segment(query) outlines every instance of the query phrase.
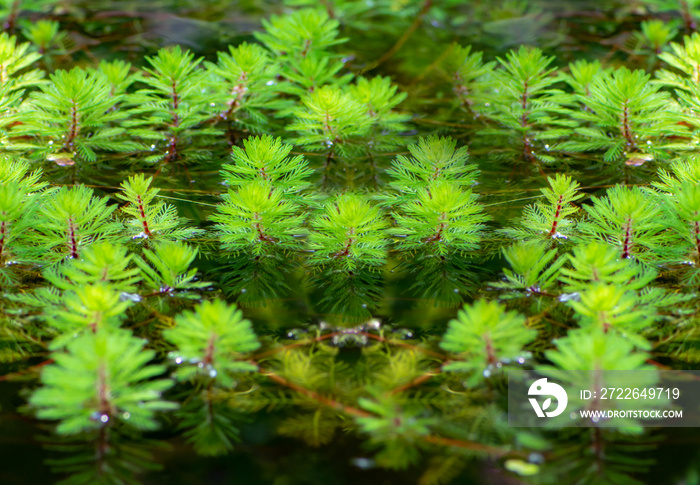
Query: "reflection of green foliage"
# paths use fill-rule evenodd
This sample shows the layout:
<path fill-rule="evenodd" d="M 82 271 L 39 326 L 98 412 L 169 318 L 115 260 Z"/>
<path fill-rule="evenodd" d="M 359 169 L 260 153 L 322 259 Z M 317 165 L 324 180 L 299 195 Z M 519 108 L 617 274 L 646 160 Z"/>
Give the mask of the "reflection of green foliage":
<path fill-rule="evenodd" d="M 359 417 L 355 420 L 361 431 L 369 436 L 369 445 L 381 450 L 376 456 L 377 463 L 392 468 L 398 469 L 407 468 L 419 458 L 416 441 L 428 434 L 433 420 L 421 417 L 421 408 L 402 409 L 397 406 L 393 399 L 380 397 L 376 400 L 363 398 L 359 400 L 359 405 L 364 409 L 373 413 L 373 416 Z"/>
<path fill-rule="evenodd" d="M 164 336 L 175 345 L 174 358 L 179 366 L 178 379 L 190 379 L 202 372 L 208 377 L 216 380 L 219 386 L 230 386 L 233 378 L 237 373 L 256 370 L 256 366 L 242 360 L 241 356 L 257 349 L 260 345 L 248 320 L 243 319 L 241 311 L 232 306 L 228 306 L 220 299 L 212 302 L 204 302 L 191 311 L 182 312 L 176 319 L 174 328 L 166 330 Z"/>
<path fill-rule="evenodd" d="M 378 269 L 385 264 L 388 241 L 385 234 L 389 224 L 381 211 L 360 194 L 347 193 L 339 195 L 328 200 L 321 211 L 311 221 L 312 230 L 309 236 L 309 244 L 313 252 L 309 259 L 309 263 L 319 269 L 315 279 L 324 287 L 324 297 L 320 302 L 334 314 L 339 314 L 353 322 L 371 317 L 370 309 L 375 308 L 378 291 Z"/>

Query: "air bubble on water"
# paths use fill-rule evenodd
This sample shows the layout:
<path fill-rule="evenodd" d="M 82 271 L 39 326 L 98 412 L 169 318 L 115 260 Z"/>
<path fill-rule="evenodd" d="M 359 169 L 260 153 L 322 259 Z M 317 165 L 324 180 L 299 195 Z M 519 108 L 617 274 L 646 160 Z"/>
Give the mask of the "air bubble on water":
<path fill-rule="evenodd" d="M 211 107 L 215 107 L 215 103 L 212 102 L 210 105 Z"/>
<path fill-rule="evenodd" d="M 365 470 L 370 469 L 375 467 L 375 463 L 373 460 L 366 458 L 360 457 L 358 457 L 351 460 L 352 464 L 358 468 Z"/>
<path fill-rule="evenodd" d="M 489 378 L 491 375 L 491 370 L 489 369 L 485 369 L 483 372 L 483 377 L 485 378 Z"/>
<path fill-rule="evenodd" d="M 200 362 L 197 365 L 200 369 L 204 367 L 204 363 Z"/>
<path fill-rule="evenodd" d="M 246 293 L 247 291 L 247 289 L 243 288 L 242 290 L 241 288 L 241 293 Z"/>
<path fill-rule="evenodd" d="M 141 296 L 137 294 L 134 294 L 123 292 L 120 295 L 119 300 L 120 302 L 129 301 L 136 302 L 140 302 L 141 300 Z"/>
<path fill-rule="evenodd" d="M 178 365 L 182 363 L 183 361 L 184 360 L 180 357 L 176 357 L 178 358 L 175 358 L 175 363 Z"/>
<path fill-rule="evenodd" d="M 211 369 L 213 370 L 210 370 L 209 375 L 211 378 L 215 378 L 217 375 L 217 371 L 215 369 Z"/>
<path fill-rule="evenodd" d="M 267 86 L 271 86 L 276 84 L 275 81 L 271 80 L 267 82 L 266 83 Z"/>
<path fill-rule="evenodd" d="M 156 147 L 155 143 L 154 145 L 153 143 L 150 147 L 150 151 L 154 151 Z"/>
<path fill-rule="evenodd" d="M 490 103 L 485 103 L 485 106 L 488 107 L 490 106 Z"/>
<path fill-rule="evenodd" d="M 367 308 L 367 304 L 366 303 L 362 303 L 361 306 L 363 308 Z"/>
<path fill-rule="evenodd" d="M 651 146 L 652 145 L 652 141 L 650 140 L 648 140 L 647 143 L 647 145 Z"/>
<path fill-rule="evenodd" d="M 525 359 L 523 357 L 519 357 L 518 356 L 517 361 L 519 364 L 523 364 L 525 363 Z"/>
<path fill-rule="evenodd" d="M 544 463 L 544 457 L 542 454 L 538 453 L 530 453 L 528 456 L 528 462 L 536 464 L 540 464 Z"/>
<path fill-rule="evenodd" d="M 109 416 L 106 414 L 102 414 L 100 417 L 100 421 L 103 423 L 107 423 L 109 420 Z"/>
<path fill-rule="evenodd" d="M 49 141 L 48 144 L 48 145 L 52 145 L 55 143 L 53 141 Z"/>
<path fill-rule="evenodd" d="M 131 416 L 129 412 L 124 412 L 122 416 L 124 420 L 126 420 L 130 419 Z"/>
<path fill-rule="evenodd" d="M 454 293 L 459 293 L 459 289 L 458 288 L 454 288 Z"/>

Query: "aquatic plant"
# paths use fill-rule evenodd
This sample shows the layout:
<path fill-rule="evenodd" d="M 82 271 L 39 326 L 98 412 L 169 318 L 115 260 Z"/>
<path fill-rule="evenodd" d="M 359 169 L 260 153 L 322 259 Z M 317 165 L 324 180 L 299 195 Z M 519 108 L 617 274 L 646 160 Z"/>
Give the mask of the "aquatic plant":
<path fill-rule="evenodd" d="M 14 461 L 16 437 L 41 435 L 51 467 L 69 484 L 162 482 L 157 467 L 165 463 L 173 481 L 199 456 L 226 456 L 215 463 L 250 482 L 342 481 L 344 476 L 437 485 L 482 480 L 530 483 L 641 483 L 649 480 L 655 443 L 674 442 L 627 419 L 617 430 L 509 428 L 507 417 L 507 369 L 528 369 L 559 378 L 572 371 L 626 369 L 647 372 L 637 385 L 657 386 L 657 368 L 694 369 L 699 361 L 696 303 L 700 270 L 700 164 L 697 152 L 700 37 L 692 32 L 698 2 L 579 2 L 584 10 L 549 10 L 547 2 L 366 2 L 297 0 L 274 4 L 168 1 L 168 17 L 155 10 L 119 12 L 103 3 L 5 2 L 6 31 L 0 37 L 0 425 L 5 443 L 3 477 L 39 458 L 39 453 Z M 693 482 L 697 469 L 691 457 L 674 465 L 674 482 Z M 50 482 L 39 466 L 22 472 L 34 483 Z M 643 399 L 630 399 L 628 409 L 646 409 Z M 256 28 L 262 9 L 275 11 Z M 572 411 L 588 404 L 572 395 Z"/>

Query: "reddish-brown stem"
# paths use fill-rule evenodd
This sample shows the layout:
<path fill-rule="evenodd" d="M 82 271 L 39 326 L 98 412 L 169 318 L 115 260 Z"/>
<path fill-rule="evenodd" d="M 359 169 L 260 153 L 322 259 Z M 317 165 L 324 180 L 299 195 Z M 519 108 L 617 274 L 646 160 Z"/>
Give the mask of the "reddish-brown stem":
<path fill-rule="evenodd" d="M 67 138 L 64 144 L 64 149 L 72 149 L 73 142 L 77 136 L 79 131 L 78 122 L 79 122 L 78 117 L 77 107 L 74 100 L 72 102 L 73 104 L 71 108 L 71 118 L 69 130 Z"/>
<path fill-rule="evenodd" d="M 205 355 L 202 364 L 205 366 L 211 365 L 213 362 L 215 350 L 215 346 L 217 335 L 212 333 L 209 338 L 205 352 Z"/>
<path fill-rule="evenodd" d="M 109 399 L 109 390 L 105 367 L 103 363 L 98 370 L 98 380 L 97 384 L 98 390 L 98 407 L 99 419 L 101 420 L 103 416 L 107 416 L 107 421 L 113 413 L 112 406 Z M 96 460 L 98 468 L 101 473 L 105 472 L 104 468 L 105 464 L 104 460 L 109 450 L 108 430 L 108 426 L 106 421 L 102 421 L 102 425 L 99 430 L 96 446 Z"/>
<path fill-rule="evenodd" d="M 69 253 L 69 257 L 74 259 L 78 257 L 78 253 L 76 236 L 75 231 L 76 227 L 72 219 L 68 218 L 68 239 Z"/>
<path fill-rule="evenodd" d="M 4 25 L 5 30 L 10 33 L 14 32 L 16 22 L 19 12 L 20 0 L 14 0 L 11 6 L 10 12 Z"/>
<path fill-rule="evenodd" d="M 523 111 L 521 118 L 521 127 L 526 127 L 528 123 L 528 114 L 526 110 L 528 101 L 528 92 L 529 86 L 528 79 L 525 79 L 523 86 L 523 93 L 521 99 L 521 107 Z"/>
<path fill-rule="evenodd" d="M 337 252 L 333 254 L 333 257 L 345 257 L 349 256 L 350 252 L 355 241 L 354 235 L 355 233 L 355 228 L 349 228 L 347 232 L 348 238 L 345 246 L 342 250 Z"/>
<path fill-rule="evenodd" d="M 442 239 L 442 235 L 445 228 L 445 223 L 441 223 L 437 230 L 435 234 L 423 240 L 424 243 L 431 243 L 440 241 Z"/>
<path fill-rule="evenodd" d="M 623 135 L 627 142 L 629 149 L 632 150 L 636 148 L 636 143 L 633 136 L 630 124 L 629 117 L 629 112 L 628 101 L 626 100 L 623 105 L 622 127 L 621 127 Z"/>
<path fill-rule="evenodd" d="M 485 349 L 487 360 L 487 364 L 491 365 L 495 365 L 499 362 L 495 352 L 491 338 L 488 335 L 484 337 L 485 343 Z"/>
<path fill-rule="evenodd" d="M 529 122 L 527 108 L 529 96 L 529 83 L 527 78 L 523 85 L 523 93 L 521 97 L 521 107 L 523 111 L 521 117 L 520 123 L 523 128 L 527 127 Z M 523 155 L 525 159 L 530 162 L 533 161 L 533 155 L 531 139 L 524 133 L 523 140 Z"/>
<path fill-rule="evenodd" d="M 695 220 L 694 225 L 694 233 L 696 245 L 696 250 L 699 263 L 700 261 L 700 222 Z M 0 257 L 2 253 L 2 248 L 0 244 Z"/>
<path fill-rule="evenodd" d="M 253 224 L 255 229 L 256 229 L 258 236 L 259 241 L 271 244 L 273 244 L 277 242 L 277 241 L 278 240 L 273 237 L 266 235 L 264 231 L 260 225 L 261 224 L 257 222 Z"/>
<path fill-rule="evenodd" d="M 557 205 L 555 213 L 553 220 L 552 226 L 548 235 L 550 237 L 554 236 L 556 233 L 563 202 L 563 195 L 560 195 L 558 199 Z"/>
<path fill-rule="evenodd" d="M 346 405 L 329 397 L 320 394 L 314 391 L 305 388 L 287 379 L 272 372 L 260 369 L 259 372 L 274 381 L 297 392 L 301 393 L 315 401 L 344 413 L 347 414 L 358 417 L 370 417 L 372 414 L 361 409 Z"/>
<path fill-rule="evenodd" d="M 440 373 L 440 368 L 432 372 L 427 373 L 413 379 L 406 383 L 395 388 L 387 393 L 391 395 L 400 393 L 405 391 L 411 388 L 421 384 L 436 375 Z"/>
<path fill-rule="evenodd" d="M 4 249 L 5 240 L 7 228 L 6 229 L 7 225 L 6 221 L 2 221 L 1 223 L 0 221 L 0 262 L 2 259 L 2 257 Z"/>
<path fill-rule="evenodd" d="M 690 34 L 695 30 L 696 24 L 692 16 L 687 0 L 680 0 L 680 7 L 681 13 L 686 31 Z"/>
<path fill-rule="evenodd" d="M 623 243 L 623 247 L 622 258 L 629 258 L 631 249 L 632 241 L 632 222 L 629 218 L 624 226 L 625 234 Z"/>
<path fill-rule="evenodd" d="M 0 376 L 0 381 L 6 381 L 11 380 L 12 377 L 18 377 L 26 374 L 32 371 L 37 370 L 47 365 L 54 363 L 54 359 L 49 359 L 45 361 L 35 365 L 29 367 L 20 371 L 7 374 Z"/>
<path fill-rule="evenodd" d="M 172 79 L 172 90 L 171 94 L 172 100 L 172 118 L 171 124 L 174 129 L 179 128 L 180 120 L 177 112 L 179 105 L 179 96 L 175 79 Z M 165 161 L 170 161 L 177 158 L 177 149 L 178 139 L 176 131 L 174 130 L 169 142 L 168 149 L 166 154 Z"/>
<path fill-rule="evenodd" d="M 140 195 L 137 195 L 137 200 L 138 208 L 140 215 L 143 227 L 144 234 L 149 237 L 152 236 L 150 231 L 145 212 L 145 208 L 142 199 Z"/>
<path fill-rule="evenodd" d="M 306 39 L 304 45 L 304 47 L 301 53 L 302 57 L 306 57 L 311 47 L 312 43 L 313 42 L 309 39 Z"/>
<path fill-rule="evenodd" d="M 593 430 L 593 439 L 591 444 L 591 448 L 595 457 L 595 465 L 596 471 L 599 476 L 602 476 L 604 472 L 605 456 L 605 451 L 604 447 L 605 443 L 604 438 L 603 440 L 601 429 L 596 426 Z"/>
<path fill-rule="evenodd" d="M 475 442 L 453 439 L 433 435 L 423 436 L 423 441 L 430 443 L 445 446 L 456 447 L 486 453 L 497 456 L 505 455 L 507 452 L 499 448 Z"/>

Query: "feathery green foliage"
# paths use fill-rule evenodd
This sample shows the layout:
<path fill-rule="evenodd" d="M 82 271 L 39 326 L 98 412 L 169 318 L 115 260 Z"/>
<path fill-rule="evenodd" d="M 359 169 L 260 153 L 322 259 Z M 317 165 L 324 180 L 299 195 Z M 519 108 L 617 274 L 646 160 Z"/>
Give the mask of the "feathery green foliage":
<path fill-rule="evenodd" d="M 573 204 L 584 196 L 578 192 L 579 184 L 570 177 L 562 174 L 556 174 L 554 178 L 548 176 L 547 180 L 551 188 L 540 189 L 547 203 L 539 201 L 525 208 L 517 226 L 512 228 L 506 228 L 503 232 L 510 237 L 520 240 L 568 240 L 575 232 L 576 222 L 570 217 L 578 213 L 578 208 Z"/>
<path fill-rule="evenodd" d="M 652 455 L 653 441 L 674 441 L 641 428 L 637 420 L 622 420 L 617 430 L 591 429 L 524 429 L 507 426 L 505 367 L 531 368 L 556 380 L 564 371 L 625 369 L 647 373 L 645 378 L 598 382 L 584 374 L 564 383 L 628 387 L 661 385 L 654 368 L 690 369 L 700 362 L 697 337 L 700 252 L 700 159 L 697 155 L 700 37 L 693 33 L 698 1 L 646 0 L 624 5 L 607 0 L 550 13 L 549 2 L 372 2 L 288 0 L 260 23 L 265 4 L 168 0 L 147 10 L 104 11 L 108 2 L 50 4 L 42 0 L 0 1 L 6 33 L 0 35 L 0 212 L 0 429 L 10 449 L 3 477 L 39 456 L 29 447 L 16 447 L 14 431 L 54 430 L 45 448 L 58 456 L 48 463 L 71 484 L 120 484 L 159 481 L 150 471 L 164 462 L 177 475 L 200 455 L 216 457 L 226 474 L 247 453 L 257 462 L 243 471 L 248 482 L 322 480 L 352 472 L 404 482 L 458 484 L 478 477 L 535 484 L 558 483 L 633 485 L 666 473 L 665 454 Z M 693 482 L 692 457 L 678 454 L 669 480 Z M 570 424 L 570 412 L 606 404 L 571 395 L 570 409 L 559 418 Z M 294 448 L 288 460 L 272 460 L 258 449 Z M 48 482 L 39 466 L 27 468 L 25 481 Z M 620 409 L 647 409 L 651 403 L 631 398 Z M 171 441 L 184 453 L 153 452 Z M 689 37 L 678 40 L 679 17 Z M 29 448 L 30 459 L 12 460 Z"/>
<path fill-rule="evenodd" d="M 686 120 L 679 109 L 674 110 L 669 93 L 661 90 L 659 85 L 650 82 L 650 76 L 641 70 L 632 70 L 622 67 L 610 73 L 602 71 L 595 75 L 587 87 L 588 95 L 577 94 L 576 98 L 586 109 L 575 112 L 574 116 L 588 125 L 576 129 L 577 137 L 558 145 L 561 150 L 577 152 L 584 151 L 602 152 L 603 161 L 618 167 L 622 162 L 629 166 L 639 166 L 649 161 L 667 161 L 678 151 L 683 151 L 691 148 L 686 144 L 675 141 L 675 137 L 688 137 L 688 130 L 680 122 Z"/>
<path fill-rule="evenodd" d="M 189 292 L 195 289 L 209 287 L 209 282 L 198 281 L 196 268 L 190 268 L 198 253 L 198 249 L 181 242 L 166 241 L 157 244 L 153 250 L 143 249 L 144 259 L 135 258 L 135 262 L 141 270 L 144 282 L 157 294 L 177 294 L 181 297 L 188 298 L 199 298 L 198 294 Z"/>
<path fill-rule="evenodd" d="M 233 163 L 223 165 L 222 176 L 226 183 L 234 187 L 241 187 L 252 181 L 259 181 L 268 182 L 275 188 L 291 196 L 308 187 L 308 179 L 313 172 L 301 155 L 288 157 L 294 146 L 288 144 L 284 144 L 280 138 L 274 138 L 268 135 L 258 137 L 250 137 L 243 142 L 243 148 L 237 147 L 232 147 L 232 157 Z"/>
<path fill-rule="evenodd" d="M 57 432 L 68 435 L 84 432 L 98 432 L 102 428 L 123 424 L 139 430 L 149 430 L 159 427 L 154 413 L 175 408 L 174 404 L 160 399 L 160 394 L 173 384 L 168 380 L 152 378 L 162 375 L 165 369 L 162 365 L 148 364 L 154 357 L 154 351 L 143 349 L 143 342 L 130 336 L 128 332 L 105 332 L 86 334 L 70 343 L 65 351 L 54 352 L 53 357 L 55 363 L 45 368 L 42 373 L 42 381 L 45 386 L 32 394 L 30 404 L 37 409 L 37 414 L 43 418 L 58 421 Z"/>
<path fill-rule="evenodd" d="M 111 92 L 111 87 L 104 76 L 78 68 L 74 68 L 69 71 L 59 70 L 52 74 L 49 83 L 40 85 L 41 92 L 33 92 L 28 105 L 23 111 L 23 123 L 15 127 L 10 134 L 16 137 L 27 137 L 31 139 L 29 143 L 15 142 L 10 146 L 16 150 L 31 150 L 33 158 L 52 161 L 59 165 L 73 165 L 76 158 L 91 163 L 97 161 L 97 151 L 125 152 L 138 150 L 140 145 L 124 138 L 125 128 L 113 125 L 123 120 L 127 115 L 123 112 L 113 109 L 122 97 Z"/>
<path fill-rule="evenodd" d="M 138 77 L 137 81 L 149 87 L 138 91 L 130 98 L 130 104 L 134 106 L 131 113 L 144 117 L 128 121 L 131 133 L 147 142 L 151 142 L 150 151 L 158 152 L 145 158 L 147 162 L 162 161 L 168 163 L 182 159 L 203 160 L 209 156 L 207 149 L 211 142 L 211 137 L 218 135 L 221 131 L 203 124 L 210 118 L 212 111 L 211 103 L 215 103 L 215 98 L 202 87 L 208 73 L 199 67 L 203 59 L 195 59 L 191 51 L 183 51 L 178 45 L 170 49 L 162 49 L 154 56 L 146 58 L 150 66 L 144 69 L 144 75 Z"/>
<path fill-rule="evenodd" d="M 244 129 L 260 133 L 269 122 L 266 111 L 282 106 L 276 100 L 275 78 L 279 71 L 279 67 L 264 48 L 255 44 L 244 43 L 236 47 L 229 46 L 229 52 L 218 52 L 218 63 L 204 62 L 210 77 L 211 90 L 218 95 L 212 111 L 218 112 L 217 118 L 221 121 L 237 127 L 238 131 Z"/>
<path fill-rule="evenodd" d="M 309 247 L 312 251 L 307 262 L 316 269 L 315 283 L 323 288 L 323 296 L 320 301 L 323 308 L 327 308 L 332 316 L 353 323 L 358 323 L 365 320 L 371 316 L 371 312 L 376 306 L 379 288 L 378 270 L 385 264 L 388 243 L 387 236 L 388 222 L 380 209 L 369 202 L 365 196 L 354 193 L 338 194 L 329 199 L 310 222 L 311 230 L 308 237 Z"/>
<path fill-rule="evenodd" d="M 474 304 L 465 306 L 457 313 L 457 319 L 451 321 L 439 346 L 457 356 L 442 368 L 446 371 L 467 373 L 469 382 L 475 384 L 484 378 L 488 378 L 505 364 L 521 358 L 524 352 L 523 347 L 535 337 L 535 331 L 525 327 L 525 318 L 516 312 L 506 311 L 505 307 L 493 301 L 477 300 Z"/>
<path fill-rule="evenodd" d="M 164 331 L 164 337 L 175 345 L 176 349 L 171 356 L 179 366 L 177 374 L 179 380 L 189 380 L 198 375 L 203 375 L 216 380 L 218 385 L 226 387 L 232 385 L 236 373 L 255 371 L 257 366 L 242 360 L 241 356 L 257 349 L 260 345 L 249 321 L 243 319 L 241 311 L 220 300 L 210 301 L 206 301 L 199 305 L 192 311 L 185 311 L 175 319 L 175 328 Z"/>
<path fill-rule="evenodd" d="M 130 217 L 126 224 L 128 233 L 131 239 L 140 239 L 150 241 L 187 239 L 200 233 L 203 231 L 184 226 L 186 220 L 178 216 L 176 207 L 157 199 L 160 189 L 150 187 L 154 178 L 140 174 L 131 176 L 121 184 L 122 192 L 116 196 L 128 203 L 120 209 L 123 213 Z"/>
<path fill-rule="evenodd" d="M 555 68 L 550 67 L 555 58 L 545 56 L 541 49 L 522 47 L 517 51 L 511 51 L 504 58 L 497 58 L 501 68 L 492 70 L 488 93 L 484 97 L 485 101 L 475 109 L 481 114 L 497 124 L 497 128 L 483 130 L 483 136 L 504 137 L 503 146 L 507 147 L 498 157 L 517 157 L 527 162 L 553 162 L 554 158 L 546 153 L 552 144 L 567 133 L 566 127 L 572 126 L 572 122 L 564 118 L 567 111 L 558 100 L 560 92 L 552 88 L 558 79 L 553 75 Z"/>
<path fill-rule="evenodd" d="M 664 254 L 664 244 L 669 238 L 662 233 L 666 226 L 663 221 L 661 208 L 651 192 L 645 191 L 639 187 L 615 186 L 607 191 L 607 197 L 593 197 L 593 205 L 584 206 L 589 218 L 580 224 L 581 238 L 588 241 L 596 240 L 615 246 L 618 250 L 621 258 L 636 258 L 645 263 L 660 259 Z"/>
<path fill-rule="evenodd" d="M 450 55 L 445 60 L 445 68 L 452 81 L 453 89 L 461 107 L 469 109 L 476 103 L 479 95 L 483 94 L 488 86 L 489 76 L 496 66 L 496 62 L 483 62 L 483 52 L 472 52 L 472 46 L 461 46 L 455 43 L 450 46 Z"/>
<path fill-rule="evenodd" d="M 61 258 L 78 258 L 82 247 L 97 241 L 115 239 L 121 225 L 113 220 L 112 215 L 117 206 L 113 205 L 107 205 L 107 197 L 99 198 L 93 195 L 93 190 L 82 185 L 71 187 L 63 187 L 50 189 L 44 192 L 35 223 L 37 234 L 38 247 L 46 252 L 44 257 L 50 258 L 55 261 Z"/>

